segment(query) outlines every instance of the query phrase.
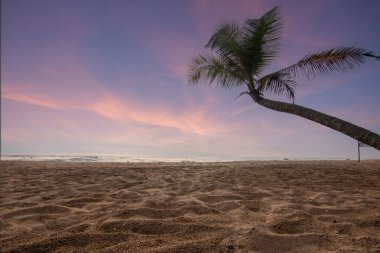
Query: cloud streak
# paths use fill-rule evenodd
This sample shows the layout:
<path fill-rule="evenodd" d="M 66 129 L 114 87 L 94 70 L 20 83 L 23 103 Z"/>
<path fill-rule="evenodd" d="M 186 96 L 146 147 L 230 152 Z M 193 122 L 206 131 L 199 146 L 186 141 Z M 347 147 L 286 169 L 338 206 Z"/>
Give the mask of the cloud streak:
<path fill-rule="evenodd" d="M 185 133 L 204 134 L 209 134 L 223 131 L 222 124 L 215 119 L 213 119 L 200 107 L 189 108 L 181 114 L 172 112 L 164 107 L 156 108 L 151 108 L 137 105 L 127 99 L 121 99 L 117 96 L 105 91 L 101 94 L 96 95 L 97 99 L 93 101 L 82 101 L 79 105 L 67 98 L 61 101 L 59 98 L 54 98 L 49 94 L 44 94 L 40 92 L 36 94 L 25 93 L 21 91 L 23 89 L 11 89 L 12 85 L 7 85 L 3 93 L 3 99 L 9 99 L 21 102 L 49 108 L 57 110 L 85 110 L 93 112 L 110 120 L 122 123 L 127 123 L 131 121 L 135 121 L 141 124 L 173 128 Z"/>

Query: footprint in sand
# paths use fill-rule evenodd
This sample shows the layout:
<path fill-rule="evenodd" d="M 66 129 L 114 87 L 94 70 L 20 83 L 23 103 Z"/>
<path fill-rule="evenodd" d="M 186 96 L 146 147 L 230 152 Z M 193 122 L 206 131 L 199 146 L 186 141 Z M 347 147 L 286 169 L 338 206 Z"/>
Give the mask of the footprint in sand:
<path fill-rule="evenodd" d="M 207 204 L 213 204 L 226 201 L 233 200 L 241 200 L 244 198 L 234 195 L 207 195 L 209 196 L 198 197 L 199 200 Z"/>
<path fill-rule="evenodd" d="M 70 209 L 66 207 L 60 206 L 51 205 L 48 205 L 44 206 L 39 206 L 30 208 L 26 208 L 15 211 L 10 212 L 2 216 L 5 220 L 6 219 L 23 216 L 34 215 L 42 215 L 57 214 L 70 213 Z"/>
<path fill-rule="evenodd" d="M 145 235 L 158 235 L 179 233 L 180 234 L 195 234 L 203 232 L 210 232 L 219 230 L 222 228 L 203 225 L 193 224 L 184 224 L 171 222 L 167 222 L 152 220 L 120 220 L 116 221 L 104 222 L 101 226 L 102 230 L 107 233 L 113 233 L 128 232 Z"/>
<path fill-rule="evenodd" d="M 112 216 L 115 217 L 125 219 L 136 216 L 142 216 L 147 218 L 158 219 L 166 219 L 171 218 L 178 217 L 183 214 L 180 210 L 176 209 L 164 209 L 142 208 L 137 208 L 135 209 L 126 209 L 121 211 L 114 215 Z"/>
<path fill-rule="evenodd" d="M 35 242 L 26 245 L 22 245 L 12 250 L 11 252 L 66 252 L 66 250 L 59 250 L 65 248 L 75 248 L 81 252 L 83 252 L 80 249 L 90 244 L 92 244 L 94 248 L 104 248 L 112 246 L 118 243 L 127 241 L 129 239 L 129 235 L 119 234 L 99 234 L 77 233 L 79 234 L 59 236 L 54 238 L 41 239 L 43 240 Z"/>
<path fill-rule="evenodd" d="M 329 247 L 329 243 L 325 236 L 320 234 L 309 233 L 305 234 L 277 234 L 267 230 L 263 228 L 254 228 L 249 231 L 247 235 L 245 235 L 241 242 L 245 246 L 244 250 L 256 252 L 280 252 L 284 253 L 299 252 L 325 252 Z"/>
<path fill-rule="evenodd" d="M 90 198 L 76 198 L 62 203 L 62 205 L 64 205 L 70 207 L 82 208 L 88 204 L 92 203 L 96 203 L 101 201 L 100 199 Z"/>

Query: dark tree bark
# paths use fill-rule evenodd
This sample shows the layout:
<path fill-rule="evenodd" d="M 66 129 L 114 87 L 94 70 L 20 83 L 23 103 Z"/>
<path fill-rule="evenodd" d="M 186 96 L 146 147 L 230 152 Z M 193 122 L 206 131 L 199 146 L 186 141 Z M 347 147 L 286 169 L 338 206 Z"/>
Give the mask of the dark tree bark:
<path fill-rule="evenodd" d="M 265 107 L 276 111 L 288 113 L 299 116 L 306 119 L 310 120 L 325 126 L 340 132 L 370 146 L 380 150 L 380 136 L 375 133 L 363 128 L 346 121 L 340 119 L 305 107 L 294 104 L 283 102 L 271 100 L 263 98 L 258 98 L 257 96 L 251 95 L 252 99 L 257 103 Z"/>

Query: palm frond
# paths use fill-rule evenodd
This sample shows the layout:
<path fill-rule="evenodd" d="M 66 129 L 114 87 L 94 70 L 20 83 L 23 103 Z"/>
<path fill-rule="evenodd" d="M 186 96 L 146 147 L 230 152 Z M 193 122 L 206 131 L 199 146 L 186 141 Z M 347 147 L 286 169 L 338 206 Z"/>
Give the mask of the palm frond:
<path fill-rule="evenodd" d="M 230 48 L 231 45 L 234 46 L 238 44 L 238 42 L 240 34 L 240 29 L 238 24 L 232 21 L 230 22 L 225 22 L 218 25 L 216 27 L 214 32 L 205 46 L 205 48 L 209 48 L 212 50 L 218 50 L 225 47 Z"/>
<path fill-rule="evenodd" d="M 222 23 L 216 27 L 214 32 L 205 47 L 211 50 L 215 54 L 224 62 L 229 62 L 234 64 L 245 73 L 246 77 L 246 81 L 251 75 L 247 68 L 248 56 L 244 51 L 242 47 L 242 33 L 241 29 L 237 23 L 233 22 L 226 22 Z"/>
<path fill-rule="evenodd" d="M 236 100 L 240 97 L 244 95 L 249 95 L 251 94 L 247 91 L 241 93 L 234 99 Z"/>
<path fill-rule="evenodd" d="M 378 58 L 373 53 L 364 49 L 352 47 L 342 47 L 319 52 L 314 54 L 310 54 L 301 59 L 300 61 L 295 64 L 283 69 L 277 72 L 290 74 L 293 77 L 305 77 L 309 79 L 313 79 L 317 76 L 335 71 L 342 72 L 346 72 L 361 64 L 365 62 L 366 57 L 373 57 Z"/>
<path fill-rule="evenodd" d="M 250 67 L 252 75 L 257 75 L 273 58 L 277 56 L 282 28 L 283 27 L 279 13 L 280 7 L 276 7 L 265 13 L 260 19 L 251 19 L 247 20 L 243 29 L 243 42 L 245 50 L 250 61 Z"/>
<path fill-rule="evenodd" d="M 375 58 L 378 60 L 380 60 L 380 55 L 374 55 L 373 53 L 368 51 L 368 52 L 363 54 L 363 55 L 368 57 Z"/>
<path fill-rule="evenodd" d="M 208 42 L 205 47 L 210 49 L 220 57 L 223 57 L 235 60 L 237 62 L 239 62 L 241 57 L 244 55 L 241 49 L 241 45 L 240 41 L 241 33 L 239 26 L 234 22 L 227 23 L 223 23 L 217 26 L 214 33 Z"/>
<path fill-rule="evenodd" d="M 286 94 L 289 99 L 294 99 L 295 97 L 295 90 L 296 83 L 291 77 L 288 73 L 276 72 L 265 76 L 261 78 L 257 81 L 258 85 L 257 89 L 261 94 L 265 91 L 269 91 L 274 93 L 278 95 Z"/>
<path fill-rule="evenodd" d="M 211 84 L 215 81 L 217 85 L 226 88 L 235 87 L 244 84 L 244 76 L 243 76 L 240 68 L 232 61 L 224 61 L 219 58 L 215 57 L 211 54 L 199 54 L 198 56 L 193 58 L 190 64 L 189 71 L 188 80 L 189 84 L 195 84 L 200 83 Z"/>

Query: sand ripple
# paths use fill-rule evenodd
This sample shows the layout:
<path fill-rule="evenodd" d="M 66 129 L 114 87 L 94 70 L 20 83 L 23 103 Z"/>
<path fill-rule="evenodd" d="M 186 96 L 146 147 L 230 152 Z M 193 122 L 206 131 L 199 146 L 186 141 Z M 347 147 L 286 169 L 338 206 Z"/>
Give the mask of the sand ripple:
<path fill-rule="evenodd" d="M 0 252 L 260 252 L 264 253 L 279 252 L 380 252 L 380 161 L 301 162 L 283 161 L 217 163 L 170 163 L 140 164 L 21 162 L 0 161 Z"/>

